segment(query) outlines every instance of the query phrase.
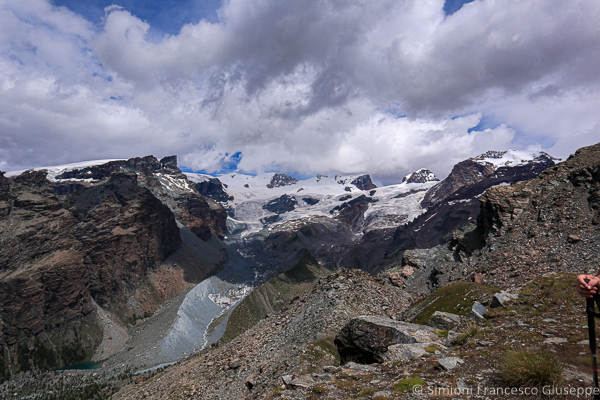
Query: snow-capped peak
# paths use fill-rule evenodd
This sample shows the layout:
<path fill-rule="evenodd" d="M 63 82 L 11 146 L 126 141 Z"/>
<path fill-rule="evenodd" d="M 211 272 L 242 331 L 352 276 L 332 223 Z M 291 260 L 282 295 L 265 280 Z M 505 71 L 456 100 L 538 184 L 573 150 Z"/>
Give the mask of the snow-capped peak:
<path fill-rule="evenodd" d="M 435 181 L 440 181 L 430 170 L 422 168 L 416 171 L 411 174 L 407 175 L 403 178 L 402 183 L 406 182 L 407 183 L 423 183 Z"/>
<path fill-rule="evenodd" d="M 56 181 L 55 177 L 60 175 L 66 172 L 83 169 L 89 167 L 106 164 L 112 161 L 123 161 L 118 159 L 107 159 L 103 160 L 96 160 L 73 163 L 55 166 L 39 167 L 32 169 L 37 171 L 46 170 L 48 180 L 52 181 Z M 17 171 L 10 171 L 4 174 L 7 177 L 17 176 L 28 170 L 21 170 Z"/>
<path fill-rule="evenodd" d="M 512 149 L 507 151 L 488 151 L 476 157 L 470 159 L 481 164 L 492 164 L 495 169 L 502 167 L 511 167 L 544 161 L 549 159 L 554 160 L 560 160 L 553 157 L 544 152 L 533 152 L 525 150 L 516 150 Z"/>

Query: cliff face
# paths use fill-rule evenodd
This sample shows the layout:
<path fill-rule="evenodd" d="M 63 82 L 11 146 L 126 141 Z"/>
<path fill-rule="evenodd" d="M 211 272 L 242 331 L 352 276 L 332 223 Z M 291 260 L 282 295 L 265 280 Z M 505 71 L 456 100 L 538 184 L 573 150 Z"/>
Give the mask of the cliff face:
<path fill-rule="evenodd" d="M 94 300 L 100 305 L 109 308 L 120 302 L 125 303 L 130 299 L 134 286 L 142 280 L 148 271 L 156 267 L 180 245 L 179 231 L 172 212 L 148 190 L 139 186 L 135 174 L 115 173 L 104 183 L 91 187 L 84 187 L 74 193 L 70 203 L 61 203 L 44 172 L 26 172 L 10 180 L 0 174 L 0 320 L 3 344 L 10 346 L 43 333 L 45 339 L 51 337 L 55 328 L 62 329 L 92 313 L 96 308 Z M 83 346 L 90 350 L 95 343 L 87 343 Z"/>
<path fill-rule="evenodd" d="M 124 160 L 111 161 L 104 164 L 85 167 L 64 172 L 54 177 L 54 186 L 57 193 L 66 195 L 74 193 L 84 187 L 78 180 L 84 179 L 99 182 L 110 178 L 113 174 L 121 172 L 138 174 L 138 184 L 150 190 L 158 199 L 169 207 L 179 222 L 180 222 L 200 238 L 206 241 L 213 233 L 222 239 L 226 228 L 227 213 L 216 201 L 202 196 L 177 166 L 177 156 L 169 156 L 159 160 L 152 156 L 141 157 Z"/>

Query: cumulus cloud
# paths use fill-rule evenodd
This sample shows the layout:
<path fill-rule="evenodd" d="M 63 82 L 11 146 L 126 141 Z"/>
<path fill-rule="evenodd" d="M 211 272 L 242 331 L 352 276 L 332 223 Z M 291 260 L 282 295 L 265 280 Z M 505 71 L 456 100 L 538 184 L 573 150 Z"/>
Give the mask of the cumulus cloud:
<path fill-rule="evenodd" d="M 275 170 L 307 174 L 334 171 L 344 173 L 368 172 L 390 183 L 417 168 L 427 167 L 443 177 L 455 162 L 488 150 L 515 147 L 543 148 L 562 158 L 580 146 L 596 142 L 599 134 L 600 31 L 600 3 L 587 1 L 531 0 L 477 0 L 446 17 L 443 0 L 294 0 L 228 0 L 218 11 L 219 21 L 184 25 L 177 35 L 150 36 L 151 26 L 123 8 L 109 7 L 100 27 L 65 8 L 53 6 L 45 0 L 7 1 L 0 3 L 0 165 L 7 170 L 90 159 L 177 154 L 186 167 L 214 172 L 235 161 L 244 172 Z M 500 123 L 489 129 L 478 129 L 483 115 Z"/>

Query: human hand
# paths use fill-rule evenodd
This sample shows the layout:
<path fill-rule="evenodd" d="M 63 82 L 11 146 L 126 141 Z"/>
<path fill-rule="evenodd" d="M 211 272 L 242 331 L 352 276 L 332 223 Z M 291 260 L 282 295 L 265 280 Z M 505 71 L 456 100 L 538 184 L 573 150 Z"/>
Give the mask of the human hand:
<path fill-rule="evenodd" d="M 581 296 L 588 298 L 592 298 L 594 294 L 598 293 L 598 286 L 600 286 L 600 278 L 590 275 L 579 275 L 576 280 L 576 289 Z M 585 281 L 588 280 L 588 282 Z"/>

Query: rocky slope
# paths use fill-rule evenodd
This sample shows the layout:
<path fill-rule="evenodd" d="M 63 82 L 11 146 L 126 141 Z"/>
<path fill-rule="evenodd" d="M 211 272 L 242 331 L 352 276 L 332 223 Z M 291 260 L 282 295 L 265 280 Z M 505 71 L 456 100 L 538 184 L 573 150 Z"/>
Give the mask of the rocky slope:
<path fill-rule="evenodd" d="M 428 248 L 451 241 L 454 231 L 476 220 L 480 209 L 479 197 L 490 187 L 513 184 L 520 181 L 531 179 L 555 164 L 556 159 L 544 153 L 536 154 L 522 153 L 513 150 L 500 152 L 488 152 L 476 157 L 458 163 L 446 178 L 422 193 L 421 202 L 422 212 L 411 220 L 406 220 L 394 227 L 366 232 L 348 251 L 342 264 L 347 267 L 359 268 L 376 273 L 386 269 L 394 268 L 404 251 L 410 249 Z M 420 170 L 404 178 L 406 182 L 436 181 L 428 170 Z"/>
<path fill-rule="evenodd" d="M 528 280 L 547 272 L 558 272 L 597 273 L 600 253 L 600 227 L 598 218 L 600 179 L 600 143 L 579 150 L 567 160 L 548 169 L 532 180 L 491 188 L 481 198 L 481 210 L 476 223 L 454 232 L 450 243 L 429 249 L 409 250 L 392 262 L 388 271 L 401 278 L 401 287 L 421 292 L 427 292 L 449 281 L 456 280 L 473 280 L 503 287 L 517 284 L 524 279 Z M 406 267 L 411 267 L 407 277 L 400 276 Z"/>
<path fill-rule="evenodd" d="M 116 395 L 120 399 L 175 399 L 194 398 L 205 399 L 262 398 L 274 387 L 280 385 L 282 375 L 303 372 L 320 372 L 323 366 L 340 363 L 333 340 L 338 331 L 354 316 L 368 314 L 395 317 L 411 302 L 411 298 L 384 280 L 359 271 L 341 270 L 325 278 L 321 278 L 316 285 L 294 299 L 285 307 L 270 314 L 253 327 L 225 345 L 208 349 L 168 369 L 159 377 L 138 386 L 126 388 Z"/>

